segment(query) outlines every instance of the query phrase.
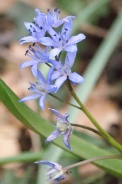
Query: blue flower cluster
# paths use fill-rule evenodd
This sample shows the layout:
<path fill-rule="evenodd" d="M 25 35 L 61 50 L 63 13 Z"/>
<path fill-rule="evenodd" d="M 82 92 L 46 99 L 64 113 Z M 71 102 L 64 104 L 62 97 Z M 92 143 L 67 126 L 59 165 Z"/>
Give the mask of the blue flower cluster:
<path fill-rule="evenodd" d="M 31 23 L 25 22 L 25 26 L 28 30 L 29 32 L 29 36 L 23 37 L 20 41 L 21 44 L 28 42 L 32 42 L 33 44 L 28 47 L 30 48 L 26 51 L 26 55 L 28 55 L 31 59 L 21 64 L 21 68 L 24 68 L 31 65 L 31 69 L 32 73 L 37 80 L 37 84 L 29 84 L 31 85 L 29 89 L 35 94 L 26 97 L 20 100 L 20 102 L 26 101 L 28 100 L 32 100 L 36 98 L 40 98 L 39 102 L 39 106 L 44 110 L 44 102 L 47 94 L 51 93 L 52 92 L 56 93 L 62 85 L 66 80 L 68 78 L 72 83 L 73 84 L 81 83 L 84 81 L 83 77 L 78 74 L 75 72 L 71 72 L 71 68 L 73 65 L 75 60 L 77 49 L 77 45 L 75 44 L 85 39 L 85 35 L 83 34 L 79 34 L 75 36 L 70 36 L 72 29 L 72 19 L 76 17 L 72 16 L 69 16 L 65 18 L 60 20 L 59 17 L 60 17 L 60 13 L 58 9 L 54 9 L 51 13 L 49 9 L 47 13 L 47 14 L 42 13 L 37 9 L 34 11 L 36 12 L 36 16 L 34 19 L 34 23 Z M 38 67 L 40 63 L 44 63 L 46 64 L 50 67 L 48 75 L 46 80 L 38 69 Z M 67 52 L 65 60 L 65 62 L 60 61 L 60 56 L 62 52 L 63 51 Z M 58 29 L 60 25 L 62 31 L 57 31 L 57 27 Z"/>
<path fill-rule="evenodd" d="M 71 72 L 71 68 L 74 63 L 77 51 L 77 47 L 76 43 L 77 43 L 85 39 L 85 35 L 81 33 L 75 36 L 70 36 L 72 29 L 72 19 L 76 17 L 72 16 L 68 16 L 65 18 L 60 20 L 60 13 L 57 8 L 52 11 L 48 10 L 47 14 L 42 13 L 37 9 L 35 9 L 36 15 L 34 19 L 34 23 L 25 22 L 25 26 L 29 32 L 29 36 L 23 37 L 20 41 L 21 44 L 29 42 L 32 42 L 25 54 L 29 56 L 31 59 L 21 64 L 20 68 L 24 68 L 30 66 L 33 75 L 37 81 L 35 84 L 31 83 L 28 89 L 33 92 L 33 94 L 23 98 L 19 101 L 22 102 L 39 98 L 39 105 L 42 110 L 44 110 L 44 103 L 47 95 L 54 92 L 55 94 L 59 90 L 62 85 L 68 78 L 72 84 L 82 83 L 84 81 L 83 77 L 75 72 Z M 63 135 L 63 139 L 64 143 L 68 149 L 71 149 L 69 141 L 70 136 L 72 132 L 72 128 L 68 120 L 69 115 L 67 113 L 65 116 L 61 115 L 58 111 L 54 109 L 49 109 L 57 116 L 58 120 L 56 125 L 56 129 L 46 140 L 47 143 L 50 142 L 61 135 Z M 42 73 L 39 69 L 39 64 L 42 63 L 49 65 L 49 71 L 46 80 Z M 67 52 L 66 53 L 66 57 L 64 62 L 61 61 L 60 56 L 63 51 Z M 60 31 L 56 28 L 60 27 Z"/>
<path fill-rule="evenodd" d="M 44 103 L 47 95 L 53 93 L 57 93 L 60 88 L 64 82 L 68 79 L 70 80 L 72 84 L 82 83 L 84 81 L 83 77 L 76 73 L 71 71 L 73 65 L 76 57 L 77 49 L 77 43 L 85 39 L 85 35 L 81 33 L 75 36 L 70 36 L 72 31 L 72 19 L 76 18 L 73 16 L 68 16 L 64 19 L 60 19 L 60 11 L 57 9 L 53 9 L 52 12 L 48 9 L 47 14 L 42 13 L 36 8 L 36 16 L 33 23 L 24 22 L 24 23 L 29 32 L 29 36 L 23 37 L 20 41 L 21 44 L 31 42 L 31 44 L 25 54 L 30 57 L 30 60 L 22 63 L 20 67 L 23 68 L 30 66 L 33 75 L 37 81 L 35 84 L 31 83 L 29 89 L 33 94 L 23 98 L 19 101 L 22 102 L 39 98 L 39 105 L 42 110 L 44 110 Z M 46 142 L 50 142 L 63 134 L 63 139 L 65 146 L 69 149 L 71 149 L 69 140 L 72 132 L 72 127 L 68 120 L 69 114 L 61 115 L 56 109 L 48 109 L 55 114 L 58 120 L 56 124 L 56 128 L 54 132 L 53 132 L 47 137 Z M 64 179 L 64 172 L 61 166 L 55 163 L 46 161 L 39 161 L 38 164 L 45 164 L 49 166 L 51 170 L 47 174 L 51 180 L 53 180 L 55 184 Z M 39 64 L 45 64 L 49 66 L 49 70 L 46 79 L 42 73 L 39 69 Z M 66 53 L 65 62 L 61 61 L 60 57 L 63 51 Z"/>

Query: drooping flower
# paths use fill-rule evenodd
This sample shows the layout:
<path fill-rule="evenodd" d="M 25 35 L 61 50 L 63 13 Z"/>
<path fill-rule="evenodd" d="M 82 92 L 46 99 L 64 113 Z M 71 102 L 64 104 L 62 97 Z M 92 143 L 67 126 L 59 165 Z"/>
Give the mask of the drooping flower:
<path fill-rule="evenodd" d="M 25 54 L 31 58 L 32 58 L 32 59 L 22 63 L 20 67 L 20 68 L 24 68 L 30 66 L 31 66 L 32 73 L 34 74 L 35 71 L 37 71 L 38 65 L 41 63 L 48 63 L 49 61 L 49 55 L 48 50 L 49 52 L 50 47 L 46 47 L 43 51 L 40 46 L 36 43 L 36 44 L 31 45 L 29 46 L 29 50 L 27 50 Z"/>
<path fill-rule="evenodd" d="M 29 89 L 29 90 L 33 92 L 35 94 L 33 94 L 29 96 L 25 97 L 18 102 L 22 102 L 35 99 L 40 98 L 39 103 L 39 105 L 43 111 L 44 109 L 44 102 L 46 98 L 47 94 L 51 93 L 52 92 L 56 92 L 56 87 L 55 85 L 51 85 L 51 76 L 53 71 L 53 67 L 51 67 L 48 74 L 47 79 L 44 78 L 42 74 L 38 69 L 37 72 L 37 78 L 38 82 L 36 84 L 30 83 L 31 85 Z"/>
<path fill-rule="evenodd" d="M 40 39 L 40 43 L 46 46 L 50 46 L 53 47 L 53 48 L 50 53 L 49 58 L 51 58 L 51 59 L 55 57 L 56 55 L 57 57 L 59 53 L 64 50 L 64 51 L 69 52 L 75 52 L 77 51 L 77 47 L 76 43 L 77 43 L 85 39 L 85 35 L 83 34 L 79 34 L 75 36 L 70 37 L 70 36 L 72 29 L 72 21 L 70 18 L 69 21 L 64 23 L 63 27 L 62 28 L 62 32 L 57 33 L 53 28 L 49 28 L 48 31 L 48 32 L 52 38 L 48 37 L 43 37 Z"/>
<path fill-rule="evenodd" d="M 49 170 L 46 175 L 47 176 L 50 178 L 48 179 L 54 182 L 54 184 L 59 184 L 60 181 L 65 179 L 65 175 L 69 173 L 68 172 L 67 170 L 63 170 L 62 166 L 57 163 L 53 162 L 45 161 L 46 160 L 43 160 L 35 162 L 35 164 L 41 164 L 48 165 L 49 166 Z"/>
<path fill-rule="evenodd" d="M 64 116 L 60 114 L 57 110 L 49 108 L 51 109 L 48 110 L 50 110 L 57 116 L 57 120 L 58 120 L 56 124 L 56 128 L 54 132 L 50 133 L 52 134 L 48 136 L 46 140 L 47 144 L 48 143 L 62 135 L 63 135 L 63 139 L 65 146 L 69 149 L 71 149 L 69 140 L 72 132 L 72 127 L 68 121 L 69 114 L 65 114 Z"/>
<path fill-rule="evenodd" d="M 65 63 L 60 62 L 62 61 L 58 61 L 52 60 L 50 61 L 55 68 L 56 69 L 53 73 L 51 78 L 52 80 L 56 79 L 55 84 L 57 87 L 57 91 L 66 80 L 68 78 L 75 86 L 75 84 L 84 82 L 84 78 L 75 72 L 71 72 L 71 67 L 73 66 L 76 55 L 76 52 L 71 52 L 73 53 L 68 52 L 65 59 Z"/>

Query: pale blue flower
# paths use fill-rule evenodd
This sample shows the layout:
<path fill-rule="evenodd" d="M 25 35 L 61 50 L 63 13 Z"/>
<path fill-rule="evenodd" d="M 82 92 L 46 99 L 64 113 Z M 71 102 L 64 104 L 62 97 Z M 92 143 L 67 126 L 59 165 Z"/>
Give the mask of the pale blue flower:
<path fill-rule="evenodd" d="M 55 61 L 52 60 L 50 61 L 55 68 L 56 69 L 53 73 L 51 77 L 52 80 L 56 79 L 55 84 L 57 87 L 57 91 L 58 91 L 62 84 L 65 82 L 67 78 L 75 85 L 75 84 L 84 82 L 84 78 L 75 72 L 71 72 L 71 68 L 73 65 L 75 60 L 76 54 L 76 52 L 68 52 L 65 59 L 65 61 L 63 64 L 61 61 L 57 61 L 53 60 Z"/>
<path fill-rule="evenodd" d="M 46 47 L 43 51 L 40 46 L 36 43 L 37 44 L 34 44 L 29 46 L 29 50 L 26 51 L 25 55 L 29 56 L 31 59 L 32 57 L 32 59 L 22 63 L 20 66 L 20 68 L 24 68 L 30 66 L 31 66 L 32 73 L 34 74 L 36 70 L 37 72 L 38 65 L 41 63 L 48 63 L 49 61 L 49 52 L 48 54 L 50 47 Z"/>
<path fill-rule="evenodd" d="M 35 22 L 34 23 L 30 23 L 26 22 L 24 23 L 26 28 L 28 29 L 30 36 L 27 36 L 20 39 L 20 43 L 22 44 L 28 42 L 32 42 L 37 43 L 35 42 L 40 42 L 40 38 L 45 36 L 45 34 L 47 30 L 47 25 L 45 24 L 46 20 L 46 15 L 44 13 L 40 13 L 38 16 L 38 12 L 39 11 L 35 10 L 37 15 L 35 19 L 34 17 Z"/>
<path fill-rule="evenodd" d="M 18 102 L 22 102 L 30 100 L 33 100 L 39 98 L 40 98 L 39 103 L 39 105 L 43 111 L 44 109 L 44 102 L 46 98 L 47 94 L 51 93 L 52 92 L 56 92 L 56 87 L 55 85 L 51 85 L 51 76 L 53 71 L 53 67 L 51 68 L 50 69 L 46 80 L 38 69 L 37 72 L 37 78 L 38 82 L 36 84 L 30 83 L 31 85 L 29 89 L 29 90 L 33 92 L 35 94 L 33 94 L 29 96 L 25 97 Z"/>
<path fill-rule="evenodd" d="M 47 176 L 49 177 L 49 180 L 54 182 L 54 184 L 59 184 L 60 181 L 65 179 L 65 175 L 69 173 L 68 172 L 67 170 L 63 170 L 62 166 L 57 163 L 53 162 L 45 161 L 46 160 L 43 160 L 35 162 L 35 164 L 42 164 L 50 166 L 49 167 L 48 171 L 46 175 Z"/>
<path fill-rule="evenodd" d="M 48 143 L 62 135 L 63 135 L 63 139 L 65 146 L 69 149 L 71 149 L 69 140 L 72 133 L 72 127 L 68 121 L 69 114 L 65 114 L 64 116 L 60 114 L 57 110 L 49 108 L 51 109 L 48 110 L 51 110 L 57 117 L 58 122 L 56 123 L 56 127 L 55 131 L 51 133 L 52 134 L 48 136 L 46 140 L 47 144 Z"/>
<path fill-rule="evenodd" d="M 71 19 L 76 17 L 74 16 L 68 16 L 63 19 L 60 20 L 60 11 L 56 8 L 57 9 L 53 9 L 52 12 L 48 9 L 47 18 L 47 26 L 49 26 L 55 28 L 59 27 L 59 26 L 65 22 L 67 22 Z"/>
<path fill-rule="evenodd" d="M 47 37 L 43 37 L 40 39 L 40 43 L 46 46 L 50 46 L 53 47 L 53 48 L 50 53 L 49 57 L 52 59 L 56 56 L 58 56 L 60 52 L 64 50 L 64 51 L 69 52 L 75 52 L 77 51 L 77 47 L 76 43 L 77 43 L 85 39 L 85 35 L 83 34 L 79 34 L 75 36 L 70 37 L 70 36 L 72 29 L 72 21 L 70 18 L 69 21 L 64 23 L 63 27 L 62 28 L 62 32 L 57 33 L 53 28 L 49 28 L 48 31 L 50 35 L 53 38 Z"/>

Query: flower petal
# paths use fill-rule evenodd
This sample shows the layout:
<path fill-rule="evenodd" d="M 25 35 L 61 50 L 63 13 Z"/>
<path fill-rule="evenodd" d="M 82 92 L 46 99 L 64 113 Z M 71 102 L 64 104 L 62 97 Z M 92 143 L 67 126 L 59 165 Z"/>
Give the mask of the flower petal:
<path fill-rule="evenodd" d="M 57 90 L 57 87 L 54 85 L 49 85 L 48 88 L 47 93 L 55 92 L 56 94 Z"/>
<path fill-rule="evenodd" d="M 71 68 L 73 66 L 76 55 L 76 52 L 68 52 L 66 56 L 65 63 L 67 65 Z"/>
<path fill-rule="evenodd" d="M 80 83 L 84 82 L 84 78 L 75 72 L 74 72 L 69 75 L 69 79 L 74 83 Z"/>
<path fill-rule="evenodd" d="M 42 96 L 39 101 L 39 105 L 43 111 L 44 109 L 44 102 L 46 98 L 46 94 Z"/>
<path fill-rule="evenodd" d="M 63 139 L 64 143 L 68 149 L 71 149 L 69 140 L 72 133 L 72 128 L 70 124 L 68 130 L 66 133 L 64 133 Z"/>
<path fill-rule="evenodd" d="M 57 57 L 62 50 L 62 48 L 55 48 L 51 50 L 49 55 L 49 59 L 51 59 L 55 58 L 56 55 Z"/>
<path fill-rule="evenodd" d="M 54 69 L 54 67 L 50 67 L 50 69 L 47 76 L 47 81 L 49 85 L 51 83 L 51 79 Z"/>
<path fill-rule="evenodd" d="M 39 63 L 35 64 L 31 67 L 32 74 L 35 76 L 33 77 L 37 77 L 38 64 Z"/>
<path fill-rule="evenodd" d="M 66 76 L 62 76 L 60 77 L 57 79 L 56 80 L 55 85 L 57 88 L 57 92 L 61 86 L 65 81 L 67 78 Z"/>
<path fill-rule="evenodd" d="M 72 36 L 68 41 L 67 46 L 78 43 L 79 42 L 85 39 L 87 37 L 85 35 L 81 33 L 82 34 L 75 35 L 77 36 Z"/>
<path fill-rule="evenodd" d="M 55 162 L 51 162 L 43 160 L 39 160 L 41 161 L 37 161 L 33 163 L 38 164 L 43 164 L 48 165 L 53 168 L 54 166 L 55 168 Z M 59 165 L 59 164 L 58 163 L 58 165 Z"/>
<path fill-rule="evenodd" d="M 76 52 L 77 50 L 77 45 L 75 43 L 74 45 L 66 46 L 64 49 L 65 51 L 70 52 Z"/>
<path fill-rule="evenodd" d="M 21 102 L 22 102 L 30 100 L 36 99 L 40 97 L 40 93 L 35 93 L 37 94 L 33 94 L 29 96 L 25 97 L 18 101 Z"/>
<path fill-rule="evenodd" d="M 61 132 L 60 132 L 56 130 L 55 131 L 51 133 L 52 134 L 48 136 L 45 142 L 47 143 L 52 141 L 53 140 L 57 138 L 61 135 Z"/>
<path fill-rule="evenodd" d="M 56 46 L 54 40 L 49 37 L 43 37 L 41 38 L 40 39 L 40 43 L 46 46 L 51 46 L 55 47 Z"/>
<path fill-rule="evenodd" d="M 65 117 L 59 113 L 60 112 L 54 109 L 49 108 L 49 110 L 55 114 L 58 118 L 64 121 L 66 121 Z"/>
<path fill-rule="evenodd" d="M 20 44 L 23 44 L 29 42 L 34 42 L 34 43 L 39 41 L 37 40 L 39 39 L 37 39 L 32 36 L 27 36 L 25 37 L 24 37 L 19 40 Z"/>
<path fill-rule="evenodd" d="M 38 69 L 37 71 L 37 77 L 40 82 L 41 80 L 41 83 L 45 83 L 44 84 L 48 82 L 46 80 L 40 71 Z"/>
<path fill-rule="evenodd" d="M 72 19 L 68 19 L 70 20 L 67 22 L 66 21 L 62 28 L 62 33 L 61 33 L 64 39 L 67 40 L 69 39 L 72 29 Z"/>
<path fill-rule="evenodd" d="M 20 66 L 21 70 L 22 69 L 26 67 L 34 65 L 35 63 L 39 63 L 35 60 L 28 60 L 30 61 L 23 62 Z"/>
<path fill-rule="evenodd" d="M 62 74 L 58 71 L 54 71 L 51 77 L 51 80 L 53 80 L 60 77 L 61 75 Z"/>

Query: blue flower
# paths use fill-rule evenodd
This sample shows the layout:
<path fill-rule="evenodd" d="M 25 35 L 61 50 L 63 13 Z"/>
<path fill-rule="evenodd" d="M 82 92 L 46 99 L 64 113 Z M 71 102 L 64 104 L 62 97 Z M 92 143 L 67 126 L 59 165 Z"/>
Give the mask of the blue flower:
<path fill-rule="evenodd" d="M 72 29 L 72 21 L 70 18 L 69 21 L 64 23 L 63 27 L 62 28 L 62 32 L 57 33 L 53 28 L 49 28 L 48 31 L 50 35 L 53 38 L 47 37 L 43 37 L 40 39 L 40 43 L 46 46 L 50 46 L 53 47 L 53 48 L 50 53 L 49 58 L 51 58 L 51 59 L 55 57 L 56 55 L 57 57 L 59 53 L 64 50 L 64 51 L 69 52 L 75 52 L 77 51 L 77 47 L 76 43 L 77 43 L 85 39 L 85 35 L 83 34 L 79 34 L 75 36 L 70 37 L 70 36 Z"/>
<path fill-rule="evenodd" d="M 55 131 L 51 133 L 52 134 L 48 136 L 46 140 L 47 144 L 48 143 L 62 135 L 63 135 L 63 139 L 65 146 L 69 149 L 71 149 L 69 140 L 72 132 L 72 127 L 68 121 L 69 114 L 65 114 L 64 116 L 60 114 L 57 110 L 49 108 L 51 109 L 48 110 L 50 110 L 57 116 L 58 122 L 56 123 L 56 127 Z"/>
<path fill-rule="evenodd" d="M 42 50 L 40 46 L 36 43 L 37 44 L 34 44 L 29 46 L 29 50 L 26 51 L 25 55 L 29 56 L 29 57 L 33 59 L 22 63 L 20 66 L 20 68 L 24 68 L 30 66 L 31 66 L 32 73 L 34 74 L 35 71 L 37 71 L 38 65 L 41 63 L 47 63 L 49 60 L 49 52 L 48 54 L 50 47 L 46 47 L 44 51 Z"/>
<path fill-rule="evenodd" d="M 56 86 L 52 85 L 51 84 L 51 76 L 53 71 L 53 67 L 51 67 L 48 74 L 47 78 L 46 80 L 38 69 L 37 72 L 37 78 L 38 82 L 36 84 L 30 83 L 31 85 L 29 89 L 29 90 L 33 92 L 35 94 L 33 94 L 29 96 L 25 97 L 18 102 L 22 102 L 35 99 L 40 98 L 39 103 L 39 105 L 43 111 L 44 109 L 44 102 L 46 98 L 47 94 L 51 93 L 52 92 L 56 92 Z"/>
<path fill-rule="evenodd" d="M 71 72 L 71 67 L 73 66 L 76 55 L 76 52 L 71 52 L 73 53 L 68 52 L 65 59 L 65 63 L 60 62 L 62 61 L 57 61 L 53 60 L 55 61 L 52 60 L 50 61 L 55 68 L 56 69 L 53 73 L 51 78 L 52 80 L 56 79 L 55 84 L 57 87 L 57 92 L 61 86 L 65 81 L 68 77 L 70 81 L 75 85 L 76 83 L 80 83 L 84 82 L 84 78 L 75 72 Z"/>
<path fill-rule="evenodd" d="M 71 19 L 76 17 L 74 16 L 68 16 L 65 18 L 60 20 L 60 11 L 56 8 L 57 9 L 53 9 L 52 12 L 51 14 L 51 12 L 48 8 L 47 19 L 47 25 L 51 27 L 56 28 L 58 27 L 65 22 L 68 22 L 70 18 Z"/>
<path fill-rule="evenodd" d="M 22 44 L 28 42 L 35 42 L 33 43 L 38 42 L 40 42 L 40 38 L 45 36 L 45 34 L 47 30 L 47 25 L 45 24 L 46 20 L 46 15 L 43 13 L 39 13 L 37 9 L 35 10 L 37 15 L 35 19 L 34 17 L 35 23 L 30 23 L 26 22 L 24 23 L 26 28 L 28 29 L 30 36 L 27 36 L 20 39 L 20 43 Z"/>
<path fill-rule="evenodd" d="M 46 161 L 44 160 L 39 161 L 35 162 L 35 164 L 41 164 L 48 165 L 49 166 L 49 170 L 46 175 L 47 176 L 50 178 L 48 179 L 54 182 L 54 184 L 59 184 L 60 181 L 65 179 L 65 175 L 69 173 L 68 172 L 67 170 L 63 170 L 61 165 L 58 164 L 58 163 Z"/>

